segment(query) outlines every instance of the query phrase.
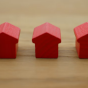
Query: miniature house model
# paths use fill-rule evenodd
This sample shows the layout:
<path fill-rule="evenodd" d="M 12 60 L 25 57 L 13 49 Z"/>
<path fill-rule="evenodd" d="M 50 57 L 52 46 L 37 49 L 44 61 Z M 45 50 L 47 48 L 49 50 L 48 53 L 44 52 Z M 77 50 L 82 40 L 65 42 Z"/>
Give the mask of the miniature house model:
<path fill-rule="evenodd" d="M 35 43 L 35 52 L 36 58 L 58 58 L 58 44 L 61 43 L 61 38 L 60 29 L 57 27 L 49 23 L 45 23 L 35 28 L 33 33 L 32 42 Z"/>
<path fill-rule="evenodd" d="M 75 28 L 74 27 L 74 31 L 76 38 L 76 48 L 79 58 L 88 58 L 88 22 L 85 23 L 80 25 Z"/>
<path fill-rule="evenodd" d="M 17 50 L 18 46 L 18 42 L 20 33 L 20 29 L 17 27 L 9 23 L 6 22 L 0 25 L 0 58 L 16 58 Z"/>

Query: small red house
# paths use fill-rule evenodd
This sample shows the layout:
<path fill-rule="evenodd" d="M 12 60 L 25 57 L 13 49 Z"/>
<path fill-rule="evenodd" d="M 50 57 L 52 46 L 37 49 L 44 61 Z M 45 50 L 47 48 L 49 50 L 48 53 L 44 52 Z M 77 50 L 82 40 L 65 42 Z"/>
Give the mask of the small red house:
<path fill-rule="evenodd" d="M 45 23 L 35 28 L 33 33 L 32 42 L 35 43 L 35 52 L 36 58 L 58 58 L 58 44 L 61 43 L 61 38 L 60 29 L 57 27 L 49 23 Z"/>
<path fill-rule="evenodd" d="M 16 58 L 18 43 L 20 33 L 20 29 L 17 27 L 9 23 L 6 22 L 0 25 L 0 58 Z"/>
<path fill-rule="evenodd" d="M 76 47 L 79 58 L 88 58 L 88 22 L 85 23 L 80 25 L 75 28 L 74 27 L 74 31 L 76 38 Z"/>

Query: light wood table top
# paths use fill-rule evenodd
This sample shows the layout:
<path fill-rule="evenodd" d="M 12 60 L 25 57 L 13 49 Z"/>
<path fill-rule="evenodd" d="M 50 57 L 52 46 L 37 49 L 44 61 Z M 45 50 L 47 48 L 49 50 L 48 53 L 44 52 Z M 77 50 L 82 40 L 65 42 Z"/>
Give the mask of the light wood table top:
<path fill-rule="evenodd" d="M 79 59 L 75 48 L 75 37 L 73 29 L 77 26 L 83 23 L 88 21 L 88 0 L 0 0 L 0 24 L 5 23 L 3 22 L 8 22 L 12 24 L 21 28 L 21 32 L 19 42 L 19 46 L 18 50 L 17 57 L 16 59 L 0 59 L 0 88 L 88 88 L 88 59 Z M 59 55 L 58 59 L 36 59 L 35 56 L 35 46 L 32 42 L 32 37 L 34 28 L 46 22 L 49 22 L 54 25 L 60 28 L 61 30 L 62 43 L 59 46 Z"/>

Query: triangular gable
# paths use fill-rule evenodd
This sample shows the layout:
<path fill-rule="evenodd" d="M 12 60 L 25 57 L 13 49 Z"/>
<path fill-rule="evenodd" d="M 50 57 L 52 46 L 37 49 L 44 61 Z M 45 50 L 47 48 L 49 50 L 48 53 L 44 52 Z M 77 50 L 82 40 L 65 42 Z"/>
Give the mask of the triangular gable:
<path fill-rule="evenodd" d="M 85 23 L 80 25 L 75 28 L 74 27 L 74 32 L 77 40 L 80 44 L 81 43 L 85 41 L 86 42 L 88 42 L 88 22 Z"/>
<path fill-rule="evenodd" d="M 9 23 L 6 22 L 0 25 L 0 33 L 6 34 L 8 36 L 13 38 L 16 43 L 18 42 L 19 37 L 20 33 L 20 29 L 17 27 Z"/>
<path fill-rule="evenodd" d="M 53 42 L 57 43 L 61 43 L 61 40 L 56 37 L 51 35 L 52 34 L 46 33 L 45 33 L 41 35 L 32 39 L 32 42 L 35 43 L 50 42 L 52 43 Z"/>
<path fill-rule="evenodd" d="M 35 28 L 34 31 L 33 35 L 32 40 L 36 40 L 38 37 L 42 37 L 40 36 L 46 33 L 49 34 L 55 38 L 58 39 L 59 43 L 61 42 L 61 38 L 60 29 L 57 27 L 49 23 L 45 23 Z"/>

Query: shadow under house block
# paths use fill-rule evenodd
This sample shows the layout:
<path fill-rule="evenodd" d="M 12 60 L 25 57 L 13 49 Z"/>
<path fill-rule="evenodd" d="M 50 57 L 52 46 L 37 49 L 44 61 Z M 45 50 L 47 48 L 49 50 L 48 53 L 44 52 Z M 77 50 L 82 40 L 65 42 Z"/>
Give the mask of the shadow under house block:
<path fill-rule="evenodd" d="M 9 23 L 6 22 L 0 25 L 0 58 L 16 58 L 16 55 L 18 47 L 18 42 L 20 33 L 20 29 L 17 27 Z"/>
<path fill-rule="evenodd" d="M 75 28 L 74 27 L 74 31 L 76 38 L 76 47 L 79 58 L 88 58 L 88 22 L 85 23 L 80 25 Z"/>
<path fill-rule="evenodd" d="M 49 23 L 45 23 L 35 28 L 33 33 L 32 42 L 35 43 L 35 52 L 36 58 L 58 58 L 58 43 L 61 43 L 61 36 L 60 29 L 57 27 Z"/>

